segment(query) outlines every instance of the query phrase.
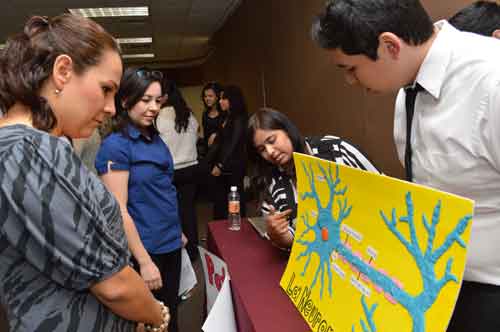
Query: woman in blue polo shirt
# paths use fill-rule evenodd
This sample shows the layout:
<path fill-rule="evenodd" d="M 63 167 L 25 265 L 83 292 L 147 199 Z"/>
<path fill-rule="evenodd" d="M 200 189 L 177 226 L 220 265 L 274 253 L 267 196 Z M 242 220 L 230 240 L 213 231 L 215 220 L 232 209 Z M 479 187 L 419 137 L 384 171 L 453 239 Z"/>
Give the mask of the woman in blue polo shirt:
<path fill-rule="evenodd" d="M 152 71 L 145 68 L 128 68 L 123 75 L 116 98 L 116 114 L 112 133 L 102 142 L 96 158 L 95 166 L 104 183 L 117 199 L 120 205 L 129 247 L 136 262 L 136 267 L 156 297 L 168 305 L 171 313 L 170 332 L 177 332 L 177 296 L 179 285 L 181 261 L 181 228 L 178 213 L 176 190 L 172 182 L 174 169 L 172 156 L 153 125 L 164 100 L 161 83 L 163 78 L 160 72 Z"/>

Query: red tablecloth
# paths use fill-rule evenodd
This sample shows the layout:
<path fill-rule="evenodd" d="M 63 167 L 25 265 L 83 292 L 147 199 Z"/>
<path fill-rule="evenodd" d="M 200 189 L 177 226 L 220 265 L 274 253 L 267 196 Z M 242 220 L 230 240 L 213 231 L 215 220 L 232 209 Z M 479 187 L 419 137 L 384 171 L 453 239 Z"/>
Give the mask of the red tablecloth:
<path fill-rule="evenodd" d="M 262 239 L 246 220 L 242 220 L 241 231 L 228 231 L 228 221 L 215 221 L 208 224 L 207 246 L 209 250 L 220 257 L 227 263 L 231 281 L 231 285 L 237 323 L 239 332 L 255 331 L 260 332 L 277 332 L 281 331 L 292 332 L 303 332 L 311 331 L 278 283 L 284 271 L 288 258 L 288 254 L 271 245 L 268 240 Z"/>

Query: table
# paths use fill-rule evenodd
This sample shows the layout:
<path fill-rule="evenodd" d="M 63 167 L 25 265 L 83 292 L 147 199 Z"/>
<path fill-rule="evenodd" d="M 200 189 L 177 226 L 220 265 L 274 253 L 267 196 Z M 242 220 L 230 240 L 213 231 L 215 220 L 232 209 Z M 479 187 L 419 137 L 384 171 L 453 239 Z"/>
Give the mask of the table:
<path fill-rule="evenodd" d="M 231 281 L 234 308 L 239 332 L 277 332 L 281 331 L 292 332 L 306 332 L 310 329 L 278 283 L 285 269 L 289 254 L 275 247 L 268 241 L 260 237 L 247 220 L 242 218 L 241 231 L 228 231 L 229 223 L 226 221 L 213 221 L 208 224 L 207 244 L 208 250 L 222 258 L 227 263 Z"/>

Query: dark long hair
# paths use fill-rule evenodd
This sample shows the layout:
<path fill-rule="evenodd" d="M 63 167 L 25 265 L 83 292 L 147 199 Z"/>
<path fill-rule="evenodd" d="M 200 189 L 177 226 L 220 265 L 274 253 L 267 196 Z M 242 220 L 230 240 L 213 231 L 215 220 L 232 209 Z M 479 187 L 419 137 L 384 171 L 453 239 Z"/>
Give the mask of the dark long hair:
<path fill-rule="evenodd" d="M 46 99 L 40 96 L 41 89 L 52 73 L 54 63 L 57 57 L 64 54 L 69 56 L 73 61 L 75 73 L 80 75 L 88 68 L 99 64 L 105 51 L 110 50 L 120 53 L 119 46 L 112 36 L 94 21 L 83 17 L 68 14 L 64 14 L 51 18 L 36 16 L 30 18 L 24 26 L 24 31 L 8 39 L 5 47 L 0 54 L 0 111 L 5 114 L 17 102 L 30 107 L 34 127 L 40 130 L 49 131 L 56 127 L 58 121 Z"/>
<path fill-rule="evenodd" d="M 241 88 L 235 85 L 227 85 L 222 88 L 222 92 L 221 99 L 227 99 L 229 102 L 229 107 L 230 105 L 229 111 L 227 115 L 229 121 L 234 118 L 240 116 L 247 116 L 247 108 L 246 104 Z"/>
<path fill-rule="evenodd" d="M 175 111 L 175 130 L 179 133 L 186 131 L 189 124 L 189 118 L 192 114 L 192 110 L 190 109 L 180 91 L 176 86 L 175 82 L 169 80 L 165 82 L 164 94 L 165 92 L 167 95 L 167 105 L 172 106 Z"/>
<path fill-rule="evenodd" d="M 138 68 L 134 67 L 130 67 L 125 70 L 120 83 L 120 87 L 115 97 L 116 116 L 113 118 L 112 129 L 113 132 L 121 131 L 126 135 L 128 135 L 127 127 L 131 122 L 128 111 L 134 107 L 141 99 L 150 85 L 155 82 L 158 82 L 162 87 L 163 77 L 161 72 L 151 70 L 145 67 Z M 149 127 L 150 132 L 157 134 L 158 132 L 153 125 Z"/>
<path fill-rule="evenodd" d="M 282 113 L 271 108 L 262 108 L 250 116 L 247 128 L 247 150 L 249 155 L 249 159 L 253 164 L 256 175 L 252 180 L 252 183 L 259 191 L 266 188 L 270 183 L 273 172 L 276 167 L 267 161 L 263 159 L 256 149 L 254 143 L 254 137 L 257 129 L 266 130 L 283 130 L 288 136 L 292 144 L 294 152 L 304 153 L 305 149 L 304 137 L 300 133 L 298 129 L 288 117 Z"/>

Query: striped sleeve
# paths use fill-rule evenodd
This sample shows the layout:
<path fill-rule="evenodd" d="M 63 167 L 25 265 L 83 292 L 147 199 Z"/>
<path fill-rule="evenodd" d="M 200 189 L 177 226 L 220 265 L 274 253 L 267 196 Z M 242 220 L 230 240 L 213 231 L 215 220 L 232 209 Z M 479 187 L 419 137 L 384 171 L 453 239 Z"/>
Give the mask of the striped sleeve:
<path fill-rule="evenodd" d="M 5 209 L 2 230 L 9 244 L 17 250 L 34 267 L 62 286 L 72 289 L 83 290 L 121 270 L 128 264 L 128 251 L 119 208 L 112 195 L 107 192 L 97 178 L 88 172 L 69 146 L 63 145 L 57 138 L 47 136 L 26 140 L 17 144 L 8 158 L 4 160 L 0 169 L 2 176 L 0 184 L 1 196 L 5 199 L 0 206 Z M 90 200 L 98 193 L 102 194 L 100 202 Z"/>
<path fill-rule="evenodd" d="M 332 146 L 331 147 L 334 153 L 335 157 L 334 161 L 340 164 L 363 170 L 368 171 L 375 173 L 382 174 L 373 163 L 356 147 L 347 141 L 335 136 L 327 135 L 322 138 L 321 141 L 326 141 L 331 142 Z"/>
<path fill-rule="evenodd" d="M 380 171 L 368 160 L 364 154 L 363 154 L 356 148 L 347 142 L 343 140 L 340 145 L 340 151 L 342 155 L 342 158 L 345 164 L 352 167 L 376 173 L 380 173 Z"/>
<path fill-rule="evenodd" d="M 267 189 L 267 193 L 266 197 L 268 197 L 268 199 L 264 199 L 262 202 L 260 210 L 261 210 L 261 215 L 266 216 L 270 214 L 272 208 L 276 209 L 272 202 L 270 201 L 270 197 L 272 197 L 272 194 L 274 189 L 276 185 L 276 180 L 272 179 L 271 183 Z"/>
<path fill-rule="evenodd" d="M 273 177 L 270 185 L 268 189 L 268 193 L 269 199 L 265 199 L 262 201 L 260 209 L 262 216 L 268 216 L 271 212 L 271 210 L 279 211 L 283 211 L 287 209 L 286 202 L 286 194 L 284 194 L 283 188 L 278 188 L 277 183 Z M 295 221 L 291 221 L 289 225 L 288 224 L 288 229 L 294 238 L 295 234 Z"/>

